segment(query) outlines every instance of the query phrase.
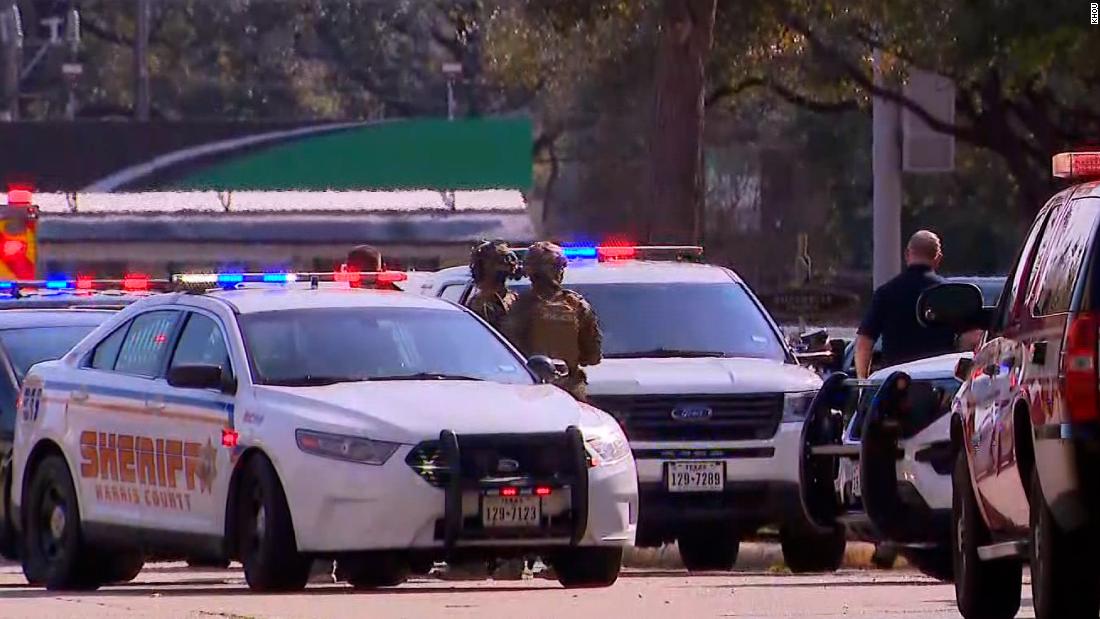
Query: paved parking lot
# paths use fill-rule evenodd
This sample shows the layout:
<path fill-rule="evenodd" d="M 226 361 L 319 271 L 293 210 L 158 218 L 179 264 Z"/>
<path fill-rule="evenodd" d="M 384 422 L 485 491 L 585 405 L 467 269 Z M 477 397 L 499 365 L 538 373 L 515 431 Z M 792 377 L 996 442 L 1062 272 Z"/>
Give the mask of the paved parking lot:
<path fill-rule="evenodd" d="M 399 588 L 371 593 L 358 593 L 342 585 L 311 585 L 305 592 L 292 595 L 258 595 L 247 593 L 240 570 L 192 570 L 181 564 L 150 565 L 133 584 L 85 594 L 55 594 L 26 586 L 17 567 L 0 567 L 0 617 L 36 619 L 70 617 L 125 619 L 138 617 L 239 619 L 361 617 L 381 618 L 462 617 L 523 619 L 577 617 L 614 617 L 618 618 L 669 617 L 813 618 L 818 619 L 904 617 L 908 619 L 957 618 L 952 587 L 934 582 L 910 571 L 844 571 L 834 575 L 802 576 L 749 572 L 689 577 L 682 571 L 628 570 L 612 589 L 567 591 L 546 580 L 454 582 L 422 578 Z M 1032 617 L 1029 598 L 1020 617 Z"/>

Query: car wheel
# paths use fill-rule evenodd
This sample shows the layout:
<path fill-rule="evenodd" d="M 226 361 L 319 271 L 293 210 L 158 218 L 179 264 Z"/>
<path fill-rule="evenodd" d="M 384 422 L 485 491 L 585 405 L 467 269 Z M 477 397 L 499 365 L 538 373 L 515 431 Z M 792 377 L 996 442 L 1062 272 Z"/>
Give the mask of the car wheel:
<path fill-rule="evenodd" d="M 903 556 L 912 566 L 923 574 L 943 582 L 953 582 L 954 578 L 953 556 L 950 546 L 929 548 L 911 548 L 902 550 Z"/>
<path fill-rule="evenodd" d="M 847 544 L 846 531 L 841 527 L 822 533 L 806 531 L 794 526 L 785 526 L 780 531 L 780 541 L 784 560 L 788 568 L 794 573 L 832 572 L 838 570 L 843 561 Z"/>
<path fill-rule="evenodd" d="M 728 571 L 734 567 L 739 553 L 740 535 L 733 528 L 717 525 L 700 526 L 692 530 L 681 533 L 677 538 L 677 542 L 681 560 L 687 570 L 692 572 L 705 571 Z"/>
<path fill-rule="evenodd" d="M 120 584 L 127 583 L 135 579 L 144 567 L 145 559 L 143 553 L 130 551 L 111 555 L 100 570 L 100 579 L 103 584 Z"/>
<path fill-rule="evenodd" d="M 254 591 L 264 592 L 301 590 L 307 585 L 311 561 L 298 553 L 291 516 L 283 489 L 274 468 L 266 457 L 258 455 L 249 459 L 240 481 L 237 506 L 239 553 L 248 585 Z"/>
<path fill-rule="evenodd" d="M 877 543 L 871 557 L 871 562 L 876 568 L 885 570 L 892 569 L 896 562 L 898 555 L 898 550 L 896 546 L 890 543 Z"/>
<path fill-rule="evenodd" d="M 559 582 L 566 588 L 594 588 L 609 587 L 617 581 L 622 565 L 623 551 L 621 547 L 610 548 L 594 547 L 584 547 L 560 551 L 550 560 Z"/>
<path fill-rule="evenodd" d="M 978 547 L 990 543 L 991 537 L 979 511 L 971 483 L 965 450 L 960 448 L 952 480 L 953 491 L 952 548 L 957 608 L 964 619 L 1009 619 L 1015 616 L 1019 609 L 1022 584 L 1022 563 L 1015 559 L 1004 559 L 993 561 L 982 561 L 978 555 Z"/>
<path fill-rule="evenodd" d="M 411 569 L 409 558 L 402 553 L 390 552 L 373 552 L 360 554 L 350 558 L 340 559 L 337 566 L 337 573 L 341 580 L 345 580 L 358 589 L 370 589 L 397 586 L 404 583 L 409 577 Z"/>
<path fill-rule="evenodd" d="M 1100 573 L 1093 561 L 1095 543 L 1081 534 L 1072 534 L 1060 528 L 1043 496 L 1037 470 L 1032 472 L 1030 499 L 1031 559 L 1032 596 L 1037 619 L 1053 619 L 1085 617 L 1093 618 L 1100 614 L 1100 593 L 1097 589 Z"/>
<path fill-rule="evenodd" d="M 35 467 L 24 505 L 25 538 L 23 548 L 23 571 L 28 581 L 35 584 L 42 583 L 50 590 L 88 590 L 97 588 L 100 583 L 92 550 L 82 540 L 78 503 L 75 488 L 66 462 L 60 456 L 48 456 Z"/>

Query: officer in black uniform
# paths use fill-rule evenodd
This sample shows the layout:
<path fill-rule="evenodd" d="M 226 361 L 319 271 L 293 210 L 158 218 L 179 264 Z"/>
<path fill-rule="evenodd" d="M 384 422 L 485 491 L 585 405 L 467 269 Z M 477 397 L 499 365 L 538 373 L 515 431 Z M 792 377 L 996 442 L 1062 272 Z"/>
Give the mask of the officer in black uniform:
<path fill-rule="evenodd" d="M 922 292 L 945 281 L 935 272 L 943 258 L 941 241 L 937 235 L 926 229 L 915 233 L 908 242 L 906 253 L 907 268 L 900 274 L 875 290 L 870 307 L 859 328 L 856 344 L 856 371 L 859 378 L 865 378 L 870 374 L 874 344 L 881 336 L 883 366 L 889 366 L 956 351 L 956 335 L 951 328 L 922 326 L 918 321 L 916 305 Z"/>

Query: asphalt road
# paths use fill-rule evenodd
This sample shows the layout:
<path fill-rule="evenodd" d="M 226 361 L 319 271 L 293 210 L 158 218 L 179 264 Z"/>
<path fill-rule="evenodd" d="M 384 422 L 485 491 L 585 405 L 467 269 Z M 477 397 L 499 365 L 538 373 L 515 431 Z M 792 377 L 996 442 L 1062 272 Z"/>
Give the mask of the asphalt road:
<path fill-rule="evenodd" d="M 467 617 L 521 619 L 580 617 L 607 617 L 637 619 L 649 617 L 702 619 L 711 617 L 840 619 L 845 618 L 875 618 L 939 619 L 956 617 L 953 588 L 908 571 L 845 571 L 832 575 L 802 576 L 763 573 L 727 573 L 688 577 L 685 572 L 630 570 L 610 589 L 567 591 L 551 581 L 538 579 L 519 581 L 446 581 L 422 578 L 398 588 L 362 594 L 342 585 L 312 585 L 304 592 L 291 595 L 256 595 L 248 593 L 239 570 L 192 570 L 179 563 L 148 566 L 133 584 L 82 594 L 56 594 L 27 586 L 17 567 L 0 567 L 0 617 L 26 619 L 82 617 L 120 619 L 141 617 L 214 619 L 367 617 L 378 618 Z M 1021 617 L 1032 617 L 1028 586 Z"/>

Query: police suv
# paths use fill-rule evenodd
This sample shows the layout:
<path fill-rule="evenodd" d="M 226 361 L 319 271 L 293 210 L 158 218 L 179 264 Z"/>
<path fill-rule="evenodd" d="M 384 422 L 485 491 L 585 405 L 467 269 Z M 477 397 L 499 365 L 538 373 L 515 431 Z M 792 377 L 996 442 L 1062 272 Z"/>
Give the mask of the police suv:
<path fill-rule="evenodd" d="M 641 502 L 637 544 L 650 547 L 676 540 L 685 565 L 691 570 L 728 569 L 735 563 L 740 541 L 769 526 L 778 527 L 787 565 L 796 572 L 835 569 L 843 557 L 846 533 L 839 525 L 826 531 L 810 526 L 799 501 L 801 431 L 806 412 L 821 383 L 815 372 L 799 366 L 780 331 L 746 283 L 730 269 L 698 263 L 702 253 L 698 247 L 565 246 L 570 265 L 565 273 L 564 286 L 583 295 L 592 304 L 603 332 L 603 362 L 587 369 L 590 403 L 614 415 L 625 431 L 637 462 Z M 443 269 L 421 287 L 422 293 L 462 303 L 474 292 L 468 267 Z M 523 280 L 509 284 L 520 290 L 530 284 Z"/>
<path fill-rule="evenodd" d="M 142 559 L 144 553 L 240 560 L 252 590 L 295 590 L 305 586 L 313 557 L 336 557 L 340 573 L 356 587 L 399 585 L 415 562 L 466 555 L 540 554 L 566 586 L 607 586 L 618 577 L 623 547 L 634 541 L 638 513 L 636 469 L 624 436 L 613 418 L 545 383 L 555 372 L 548 358 L 525 359 L 464 309 L 418 296 L 324 283 L 320 273 L 294 284 L 295 274 L 234 274 L 181 276 L 181 284 L 212 292 L 159 294 L 136 303 L 109 319 L 60 360 L 36 365 L 25 378 L 15 437 L 12 500 L 24 546 L 23 566 L 28 579 L 58 589 L 97 587 Z"/>

